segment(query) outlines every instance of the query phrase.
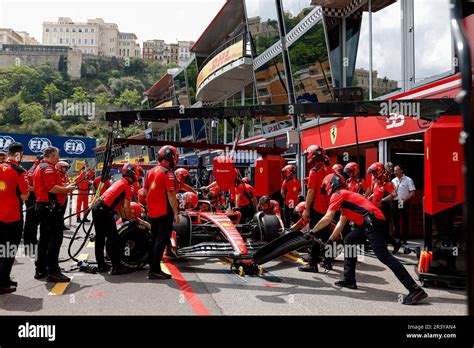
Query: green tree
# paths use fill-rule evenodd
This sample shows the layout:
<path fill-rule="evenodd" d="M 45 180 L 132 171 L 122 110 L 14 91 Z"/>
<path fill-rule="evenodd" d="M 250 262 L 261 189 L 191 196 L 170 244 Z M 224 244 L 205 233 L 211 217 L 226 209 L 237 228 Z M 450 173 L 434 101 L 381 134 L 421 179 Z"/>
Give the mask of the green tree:
<path fill-rule="evenodd" d="M 64 134 L 64 130 L 60 124 L 56 121 L 51 119 L 41 119 L 33 125 L 32 130 L 32 132 L 37 134 L 54 135 L 62 135 Z"/>
<path fill-rule="evenodd" d="M 107 110 L 110 103 L 109 97 L 106 93 L 102 93 L 95 96 L 94 100 L 96 112 L 96 118 L 97 120 L 101 120 L 105 119 L 105 113 Z"/>
<path fill-rule="evenodd" d="M 132 77 L 126 76 L 128 77 L 117 78 L 113 78 L 109 79 L 109 84 L 108 84 L 110 88 L 115 95 L 115 96 L 119 96 L 120 94 L 126 90 L 135 90 L 141 93 L 145 90 L 145 87 L 143 83 L 139 80 L 133 77 Z"/>
<path fill-rule="evenodd" d="M 54 83 L 49 83 L 43 90 L 43 97 L 46 102 L 50 105 L 52 112 L 54 103 L 58 100 L 59 92 L 59 90 Z"/>
<path fill-rule="evenodd" d="M 38 103 L 31 103 L 27 104 L 20 105 L 20 117 L 23 124 L 22 128 L 26 131 L 30 131 L 39 121 L 43 119 L 44 115 L 44 111 L 42 105 Z"/>
<path fill-rule="evenodd" d="M 77 136 L 86 137 L 88 132 L 87 133 L 87 128 L 85 124 L 76 124 L 67 129 L 66 132 L 65 132 L 67 136 Z"/>
<path fill-rule="evenodd" d="M 7 97 L 0 102 L 0 113 L 2 116 L 2 123 L 9 125 L 21 125 L 20 108 L 23 103 L 20 94 L 18 94 L 11 97 Z"/>
<path fill-rule="evenodd" d="M 78 102 L 85 103 L 89 101 L 88 96 L 86 90 L 82 87 L 75 87 L 73 90 L 73 95 L 72 93 L 71 99 L 72 101 L 77 103 Z"/>
<path fill-rule="evenodd" d="M 140 106 L 140 102 L 141 98 L 139 92 L 136 90 L 130 90 L 126 89 L 126 90 L 122 92 L 119 98 L 117 98 L 115 103 L 120 106 L 124 106 L 130 110 L 138 108 Z"/>

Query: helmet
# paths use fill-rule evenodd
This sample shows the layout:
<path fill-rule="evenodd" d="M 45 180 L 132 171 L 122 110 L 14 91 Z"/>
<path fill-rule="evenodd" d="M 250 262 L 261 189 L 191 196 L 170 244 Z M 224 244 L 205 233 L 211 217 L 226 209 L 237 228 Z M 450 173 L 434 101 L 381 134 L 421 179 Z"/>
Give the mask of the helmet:
<path fill-rule="evenodd" d="M 326 191 L 329 196 L 331 196 L 334 191 L 339 188 L 344 187 L 345 187 L 346 181 L 344 177 L 338 173 L 334 173 L 336 174 L 331 174 L 332 176 L 329 181 L 330 182 L 326 182 L 327 175 L 325 179 L 326 183 Z"/>
<path fill-rule="evenodd" d="M 122 171 L 122 176 L 125 177 L 129 177 L 135 180 L 138 180 L 140 177 L 139 170 L 142 168 L 136 164 L 128 163 L 127 163 L 123 166 Z"/>
<path fill-rule="evenodd" d="M 359 176 L 359 166 L 357 163 L 353 162 L 349 162 L 345 167 L 344 170 L 344 174 L 348 175 L 350 177 L 355 178 Z"/>
<path fill-rule="evenodd" d="M 197 207 L 198 203 L 198 197 L 195 193 L 191 192 L 185 192 L 182 197 L 184 204 L 185 208 L 190 209 L 188 208 L 194 209 Z"/>
<path fill-rule="evenodd" d="M 67 170 L 69 167 L 70 166 L 68 162 L 63 161 L 59 161 L 56 165 L 56 168 L 61 171 L 64 167 Z"/>
<path fill-rule="evenodd" d="M 336 173 L 338 173 L 342 175 L 344 171 L 344 167 L 340 164 L 335 164 L 332 166 L 332 170 Z"/>
<path fill-rule="evenodd" d="M 246 184 L 250 184 L 250 179 L 248 177 L 244 177 L 242 180 L 242 182 Z"/>
<path fill-rule="evenodd" d="M 311 165 L 315 163 L 314 162 L 318 161 L 322 161 L 326 157 L 326 153 L 324 149 L 318 145 L 310 145 L 303 154 L 303 156 L 307 156 L 307 163 Z"/>
<path fill-rule="evenodd" d="M 372 175 L 376 178 L 380 178 L 383 175 L 384 171 L 384 167 L 382 163 L 378 162 L 375 162 L 368 168 L 367 173 L 370 174 L 374 174 Z"/>
<path fill-rule="evenodd" d="M 292 175 L 296 174 L 296 166 L 292 165 L 286 165 L 281 171 L 283 174 L 285 178 L 289 178 Z"/>
<path fill-rule="evenodd" d="M 161 147 L 158 153 L 160 162 L 162 160 L 167 160 L 170 164 L 171 167 L 175 167 L 178 162 L 179 156 L 179 154 L 176 148 L 172 146 L 168 145 Z"/>
<path fill-rule="evenodd" d="M 299 215 L 300 216 L 302 215 L 305 209 L 305 207 L 306 203 L 304 202 L 300 202 L 294 209 L 294 213 Z"/>
<path fill-rule="evenodd" d="M 323 160 L 324 164 L 328 165 L 329 167 L 330 163 L 330 160 L 328 156 L 326 155 Z"/>
<path fill-rule="evenodd" d="M 179 183 L 183 183 L 185 182 L 185 178 L 189 176 L 189 171 L 183 168 L 178 168 L 174 173 L 174 174 L 176 178 Z"/>
<path fill-rule="evenodd" d="M 140 188 L 138 191 L 137 196 L 138 196 L 138 200 L 140 204 L 146 205 L 146 197 L 145 190 L 144 188 Z"/>
<path fill-rule="evenodd" d="M 131 202 L 130 204 L 131 210 L 131 216 L 129 216 L 133 219 L 136 219 L 142 215 L 144 211 L 143 207 L 139 203 L 135 202 Z"/>

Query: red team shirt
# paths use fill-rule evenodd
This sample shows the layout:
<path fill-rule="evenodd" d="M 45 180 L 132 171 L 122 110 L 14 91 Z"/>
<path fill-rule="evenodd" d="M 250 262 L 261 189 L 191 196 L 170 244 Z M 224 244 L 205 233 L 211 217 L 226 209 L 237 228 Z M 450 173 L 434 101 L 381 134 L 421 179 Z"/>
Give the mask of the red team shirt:
<path fill-rule="evenodd" d="M 63 187 L 63 182 L 60 173 L 55 166 L 46 160 L 42 160 L 35 170 L 33 180 L 35 196 L 36 196 L 37 202 L 45 202 L 56 201 L 62 205 L 65 203 L 66 198 L 66 194 L 50 194 L 49 192 L 54 186 L 58 186 Z"/>
<path fill-rule="evenodd" d="M 250 205 L 251 203 L 247 197 L 244 193 L 244 191 L 248 193 L 250 197 L 254 197 L 255 192 L 254 188 L 251 185 L 243 183 L 239 183 L 236 188 L 235 185 L 231 190 L 231 199 L 235 202 L 236 195 L 240 193 L 240 199 L 239 206 L 241 207 Z"/>
<path fill-rule="evenodd" d="M 372 190 L 373 194 L 372 199 L 372 203 L 378 207 L 382 207 L 382 199 L 390 194 L 394 191 L 394 187 L 392 183 L 390 182 L 383 182 L 378 180 L 374 180 L 372 186 Z"/>
<path fill-rule="evenodd" d="M 271 200 L 269 204 L 269 209 L 268 211 L 264 211 L 264 213 L 268 214 L 272 214 L 279 215 L 281 214 L 280 207 L 278 202 L 274 200 Z"/>
<path fill-rule="evenodd" d="M 134 187 L 132 183 L 131 185 L 125 177 L 113 183 L 111 187 L 105 191 L 105 192 L 100 198 L 106 206 L 113 210 L 115 210 L 122 205 L 124 200 L 131 200 L 134 194 Z"/>
<path fill-rule="evenodd" d="M 325 164 L 319 163 L 321 164 L 316 164 L 315 168 L 311 169 L 309 177 L 308 186 L 309 189 L 314 189 L 315 191 L 313 203 L 313 209 L 321 214 L 325 214 L 328 208 L 328 204 L 327 197 L 321 191 L 322 184 L 324 179 L 326 175 L 330 174 L 330 169 Z"/>
<path fill-rule="evenodd" d="M 347 181 L 347 188 L 349 191 L 357 193 L 362 194 L 365 192 L 366 188 L 365 180 L 361 178 L 355 180 L 353 179 L 351 179 Z"/>
<path fill-rule="evenodd" d="M 6 223 L 12 223 L 21 220 L 21 207 L 23 203 L 20 195 L 28 194 L 28 185 L 27 172 L 14 161 L 9 161 L 0 165 L 0 202 L 2 202 L 2 207 L 0 210 L 0 221 Z"/>
<path fill-rule="evenodd" d="M 110 185 L 110 180 L 106 180 L 106 181 L 103 186 L 101 190 L 100 195 L 103 195 L 108 188 L 110 188 L 111 184 Z M 98 177 L 94 179 L 93 184 L 94 188 L 97 190 L 101 181 L 101 177 Z"/>
<path fill-rule="evenodd" d="M 301 192 L 301 184 L 299 180 L 298 180 L 293 176 L 292 178 L 288 180 L 284 180 L 281 187 L 281 190 L 285 192 L 285 200 L 284 204 L 290 207 L 290 208 L 294 208 L 296 205 L 298 201 L 298 196 Z"/>
<path fill-rule="evenodd" d="M 167 193 L 176 192 L 174 173 L 166 167 L 164 163 L 148 172 L 144 186 L 144 187 L 148 192 L 146 200 L 148 209 L 148 216 L 151 218 L 157 218 L 172 213 L 172 211 L 168 201 Z"/>
<path fill-rule="evenodd" d="M 375 205 L 362 195 L 342 189 L 334 194 L 332 194 L 328 210 L 331 211 L 341 211 L 341 215 L 347 218 L 348 220 L 353 222 L 357 225 L 362 225 L 364 222 L 364 215 L 370 212 L 374 213 L 375 217 L 380 220 L 386 220 L 380 209 L 375 206 Z"/>

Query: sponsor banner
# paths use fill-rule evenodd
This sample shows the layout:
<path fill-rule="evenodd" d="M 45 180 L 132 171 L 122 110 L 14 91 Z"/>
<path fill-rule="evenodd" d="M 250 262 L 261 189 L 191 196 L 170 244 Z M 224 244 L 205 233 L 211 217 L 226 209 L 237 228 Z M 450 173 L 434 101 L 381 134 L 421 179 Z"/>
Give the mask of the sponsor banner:
<path fill-rule="evenodd" d="M 93 150 L 96 146 L 96 139 L 92 138 L 63 137 L 59 136 L 39 135 L 8 133 L 0 133 L 0 151 L 6 151 L 11 142 L 19 142 L 23 144 L 24 148 L 24 154 L 35 156 L 42 153 L 45 147 L 54 146 L 60 149 L 60 157 L 67 158 L 92 158 L 95 156 Z"/>
<path fill-rule="evenodd" d="M 201 70 L 198 76 L 196 86 L 198 90 L 203 81 L 210 75 L 219 69 L 243 56 L 243 41 L 240 41 L 230 46 L 218 54 L 207 63 Z"/>

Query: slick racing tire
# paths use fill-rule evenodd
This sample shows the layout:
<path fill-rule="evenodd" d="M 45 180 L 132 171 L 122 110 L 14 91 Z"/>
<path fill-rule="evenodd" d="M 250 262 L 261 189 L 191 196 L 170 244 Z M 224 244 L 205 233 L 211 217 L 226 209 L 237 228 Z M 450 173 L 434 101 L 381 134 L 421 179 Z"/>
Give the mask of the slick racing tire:
<path fill-rule="evenodd" d="M 118 227 L 118 248 L 125 251 L 120 262 L 122 266 L 128 269 L 138 270 L 144 267 L 148 264 L 148 254 L 151 241 L 151 232 L 144 226 L 135 221 L 127 221 L 119 226 Z"/>
<path fill-rule="evenodd" d="M 191 240 L 191 225 L 189 217 L 184 216 L 180 214 L 180 220 L 179 224 L 175 224 L 173 225 L 173 229 L 176 233 L 177 239 L 177 244 L 178 248 L 187 247 L 185 246 L 190 246 Z"/>
<path fill-rule="evenodd" d="M 266 215 L 262 214 L 260 217 L 263 235 L 263 240 L 266 242 L 270 242 L 279 237 L 280 236 L 279 232 L 281 228 L 280 222 L 277 216 L 275 215 Z"/>

